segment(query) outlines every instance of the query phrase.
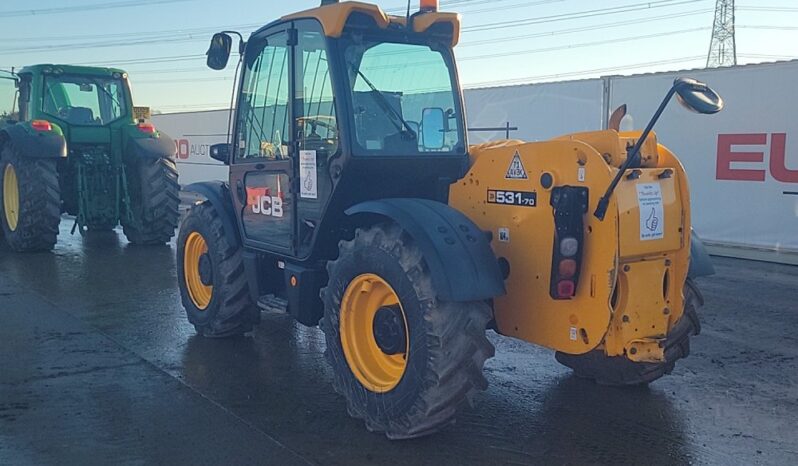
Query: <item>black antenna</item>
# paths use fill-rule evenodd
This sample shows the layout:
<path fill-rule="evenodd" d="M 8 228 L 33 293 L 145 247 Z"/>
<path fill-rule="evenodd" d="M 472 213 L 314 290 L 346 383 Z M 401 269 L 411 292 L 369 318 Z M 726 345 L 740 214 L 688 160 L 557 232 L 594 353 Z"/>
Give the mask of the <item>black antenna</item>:
<path fill-rule="evenodd" d="M 410 25 L 409 20 L 410 16 L 411 0 L 408 0 L 407 5 L 406 20 L 406 24 Z"/>

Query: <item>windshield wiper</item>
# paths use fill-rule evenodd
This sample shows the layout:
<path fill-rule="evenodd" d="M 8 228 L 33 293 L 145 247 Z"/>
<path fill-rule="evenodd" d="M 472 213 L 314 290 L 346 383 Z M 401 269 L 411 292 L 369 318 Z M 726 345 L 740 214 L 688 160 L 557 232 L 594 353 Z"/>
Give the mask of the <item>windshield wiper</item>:
<path fill-rule="evenodd" d="M 401 127 L 403 126 L 409 134 L 413 136 L 413 140 L 417 138 L 417 136 L 405 119 L 393 107 L 382 91 L 378 90 L 362 72 L 353 65 L 351 65 L 353 70 L 360 76 L 372 91 L 375 94 L 379 97 L 378 103 L 387 116 L 391 116 L 402 123 L 398 126 L 393 118 L 391 121 L 399 132 L 404 132 Z"/>
<path fill-rule="evenodd" d="M 92 81 L 98 89 L 102 90 L 113 102 L 115 104 L 121 109 L 122 107 L 118 100 L 117 100 L 111 92 L 107 90 L 104 86 L 100 84 L 99 80 L 92 80 Z"/>

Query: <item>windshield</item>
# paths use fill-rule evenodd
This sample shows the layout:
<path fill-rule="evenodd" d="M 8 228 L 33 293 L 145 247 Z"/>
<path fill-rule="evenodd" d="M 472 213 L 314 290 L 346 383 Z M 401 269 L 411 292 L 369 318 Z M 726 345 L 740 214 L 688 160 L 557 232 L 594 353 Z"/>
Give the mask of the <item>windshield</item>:
<path fill-rule="evenodd" d="M 454 88 L 452 63 L 442 52 L 432 49 L 429 45 L 360 41 L 353 40 L 344 46 L 344 57 L 351 93 L 356 144 L 355 153 L 367 155 L 399 155 L 427 153 L 465 153 L 462 119 L 460 112 L 459 97 Z"/>
<path fill-rule="evenodd" d="M 104 125 L 118 119 L 126 114 L 125 88 L 122 79 L 66 75 L 46 76 L 42 111 L 72 124 L 79 125 Z"/>

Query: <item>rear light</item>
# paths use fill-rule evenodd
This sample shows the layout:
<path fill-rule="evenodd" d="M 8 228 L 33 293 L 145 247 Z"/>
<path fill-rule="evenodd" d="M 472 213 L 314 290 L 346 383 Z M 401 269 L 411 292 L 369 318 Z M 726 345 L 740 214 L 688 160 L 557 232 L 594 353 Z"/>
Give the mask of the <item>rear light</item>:
<path fill-rule="evenodd" d="M 156 132 L 156 130 L 153 124 L 151 123 L 139 123 L 137 126 L 140 131 L 144 133 L 152 134 Z"/>
<path fill-rule="evenodd" d="M 560 242 L 560 255 L 567 257 L 571 257 L 575 256 L 578 251 L 579 244 L 576 238 L 570 237 L 565 237 Z"/>
<path fill-rule="evenodd" d="M 576 292 L 580 271 L 584 233 L 584 217 L 587 212 L 588 198 L 588 189 L 583 187 L 561 186 L 553 188 L 550 203 L 553 209 L 555 229 L 552 256 L 550 291 L 551 297 L 559 300 L 572 298 Z"/>
<path fill-rule="evenodd" d="M 32 128 L 38 131 L 52 131 L 52 126 L 50 122 L 46 120 L 32 120 L 31 124 Z"/>
<path fill-rule="evenodd" d="M 557 283 L 557 294 L 560 299 L 568 299 L 574 296 L 576 286 L 574 281 L 568 280 L 564 280 Z"/>
<path fill-rule="evenodd" d="M 438 0 L 420 0 L 420 11 L 425 12 L 434 12 L 438 11 L 439 4 Z"/>
<path fill-rule="evenodd" d="M 577 271 L 577 262 L 573 259 L 565 259 L 560 262 L 558 268 L 558 277 L 564 279 L 569 279 L 575 276 Z"/>

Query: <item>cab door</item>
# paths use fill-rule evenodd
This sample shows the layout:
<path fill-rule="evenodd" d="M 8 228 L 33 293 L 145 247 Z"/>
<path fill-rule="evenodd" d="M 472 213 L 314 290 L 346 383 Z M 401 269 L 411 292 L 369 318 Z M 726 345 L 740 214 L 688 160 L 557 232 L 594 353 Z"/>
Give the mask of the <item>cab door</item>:
<path fill-rule="evenodd" d="M 253 38 L 247 46 L 233 141 L 235 149 L 230 172 L 230 181 L 240 226 L 247 246 L 290 255 L 294 254 L 296 205 L 293 185 L 295 173 L 294 166 L 295 151 L 293 140 L 291 105 L 294 90 L 291 69 L 293 65 L 290 29 L 284 28 L 272 31 L 265 37 Z"/>

